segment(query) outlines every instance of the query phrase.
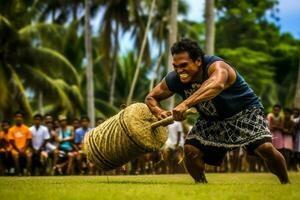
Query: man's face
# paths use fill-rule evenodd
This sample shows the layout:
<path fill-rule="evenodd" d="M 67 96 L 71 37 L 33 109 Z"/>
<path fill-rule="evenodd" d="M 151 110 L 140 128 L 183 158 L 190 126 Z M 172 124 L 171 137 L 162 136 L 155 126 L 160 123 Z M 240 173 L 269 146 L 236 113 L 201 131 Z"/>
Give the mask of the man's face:
<path fill-rule="evenodd" d="M 273 110 L 273 114 L 276 116 L 278 116 L 281 110 L 281 108 L 279 107 L 274 107 Z"/>
<path fill-rule="evenodd" d="M 67 120 L 60 120 L 59 123 L 60 126 L 63 127 L 67 126 Z"/>
<path fill-rule="evenodd" d="M 79 127 L 80 127 L 80 123 L 79 120 L 74 120 L 73 122 L 73 126 L 75 129 Z"/>
<path fill-rule="evenodd" d="M 84 128 L 88 128 L 89 124 L 89 121 L 85 119 L 82 119 L 81 122 L 82 127 Z"/>
<path fill-rule="evenodd" d="M 195 61 L 192 60 L 187 52 L 181 52 L 183 53 L 174 54 L 173 57 L 173 64 L 175 72 L 177 73 L 180 78 L 180 80 L 182 83 L 186 83 L 193 82 L 201 79 L 201 71 L 200 64 L 201 66 L 201 61 L 198 59 Z"/>
<path fill-rule="evenodd" d="M 36 117 L 34 120 L 34 125 L 36 126 L 40 126 L 42 120 L 40 119 L 42 118 Z"/>
<path fill-rule="evenodd" d="M 1 127 L 4 132 L 7 132 L 9 128 L 9 124 L 6 122 L 5 122 L 1 124 Z"/>
<path fill-rule="evenodd" d="M 17 126 L 22 125 L 23 121 L 23 117 L 22 114 L 16 114 L 15 117 L 15 121 L 16 125 L 19 125 Z"/>

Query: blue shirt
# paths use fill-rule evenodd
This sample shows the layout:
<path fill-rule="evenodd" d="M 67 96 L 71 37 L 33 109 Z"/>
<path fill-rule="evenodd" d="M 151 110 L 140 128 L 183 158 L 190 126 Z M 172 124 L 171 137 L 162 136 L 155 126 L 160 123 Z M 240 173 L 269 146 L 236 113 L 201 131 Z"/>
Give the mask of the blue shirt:
<path fill-rule="evenodd" d="M 75 132 L 75 144 L 81 144 L 86 133 L 92 129 L 90 128 L 84 129 L 81 127 L 79 128 L 77 128 Z"/>
<path fill-rule="evenodd" d="M 64 131 L 62 131 L 62 128 L 59 128 L 58 131 L 59 135 L 59 139 L 61 140 L 65 138 L 70 137 L 72 136 L 72 132 L 70 128 L 68 128 Z M 73 148 L 72 143 L 69 141 L 63 141 L 65 142 L 61 142 L 59 145 L 59 148 L 62 150 L 67 151 L 71 151 Z"/>
<path fill-rule="evenodd" d="M 195 105 L 195 106 L 200 113 L 202 117 L 213 119 L 222 119 L 230 117 L 247 108 L 256 106 L 264 109 L 258 97 L 254 92 L 248 85 L 241 75 L 236 71 L 237 76 L 235 82 L 228 88 L 224 90 L 218 95 L 211 100 L 207 101 L 203 101 Z M 205 80 L 209 78 L 208 74 L 208 70 L 212 63 L 218 61 L 223 61 L 222 59 L 216 56 L 207 56 L 207 54 L 204 58 L 203 67 L 203 82 L 201 83 L 189 83 L 185 84 L 181 83 L 180 79 L 175 71 L 169 72 L 165 78 L 166 83 L 168 87 L 171 92 L 179 94 L 184 100 L 193 94 Z"/>

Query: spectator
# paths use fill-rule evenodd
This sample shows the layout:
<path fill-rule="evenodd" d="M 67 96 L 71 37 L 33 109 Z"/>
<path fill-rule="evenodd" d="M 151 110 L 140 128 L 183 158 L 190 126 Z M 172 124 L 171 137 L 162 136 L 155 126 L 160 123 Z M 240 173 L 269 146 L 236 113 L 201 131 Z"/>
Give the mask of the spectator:
<path fill-rule="evenodd" d="M 74 143 L 74 130 L 72 126 L 67 126 L 67 120 L 66 116 L 62 115 L 60 115 L 58 119 L 59 121 L 60 126 L 56 131 L 55 135 L 56 141 L 58 144 L 58 149 L 55 153 L 54 160 L 54 171 L 57 169 L 59 173 L 62 173 L 65 166 L 67 166 L 67 174 L 69 175 L 73 174 L 74 151 L 73 147 Z M 58 164 L 59 159 L 60 157 L 63 159 L 67 158 L 67 161 L 62 163 L 63 164 Z"/>
<path fill-rule="evenodd" d="M 293 156 L 292 161 L 293 159 L 293 167 L 295 171 L 298 171 L 298 168 L 300 164 L 300 110 L 297 108 L 295 108 L 293 113 L 292 120 L 294 121 L 295 125 L 294 145 L 294 149 Z"/>
<path fill-rule="evenodd" d="M 168 138 L 165 144 L 165 146 L 163 151 L 164 159 L 165 159 L 167 164 L 167 168 L 166 172 L 169 173 L 174 173 L 175 166 L 177 166 L 179 161 L 182 160 L 183 155 L 184 135 L 182 124 L 181 122 L 177 121 L 176 121 L 172 124 L 168 125 L 167 129 L 168 131 Z"/>
<path fill-rule="evenodd" d="M 283 135 L 282 131 L 283 121 L 282 117 L 280 115 L 281 110 L 281 106 L 278 104 L 277 104 L 273 106 L 273 108 L 272 112 L 268 114 L 267 118 L 269 126 L 269 128 L 272 134 L 272 142 L 275 148 L 279 150 L 283 149 Z"/>
<path fill-rule="evenodd" d="M 292 112 L 292 110 L 287 108 L 285 109 L 284 110 L 283 129 L 283 146 L 282 153 L 286 160 L 288 169 L 290 169 L 291 159 L 293 147 L 293 139 L 295 127 L 295 125 L 291 118 Z"/>
<path fill-rule="evenodd" d="M 44 175 L 46 171 L 46 165 L 48 157 L 48 154 L 45 148 L 47 143 L 49 142 L 50 137 L 49 132 L 47 127 L 43 125 L 41 125 L 43 119 L 42 115 L 38 114 L 36 114 L 33 119 L 34 119 L 34 125 L 30 127 L 30 130 L 32 134 L 33 157 L 33 169 L 39 168 L 40 170 L 40 175 Z"/>
<path fill-rule="evenodd" d="M 82 150 L 82 145 L 83 139 L 86 133 L 92 129 L 89 127 L 90 121 L 89 117 L 83 116 L 80 121 L 81 127 L 77 128 L 75 131 L 75 143 L 77 152 L 76 157 L 76 163 L 80 174 L 82 174 L 82 168 L 83 164 L 87 164 L 86 163 L 86 157 Z M 91 167 L 93 166 L 89 166 L 89 172 L 91 172 Z M 85 162 L 83 162 L 84 160 Z"/>
<path fill-rule="evenodd" d="M 5 171 L 9 166 L 10 162 L 12 158 L 11 155 L 11 151 L 12 147 L 10 143 L 8 138 L 9 122 L 4 120 L 3 120 L 1 124 L 0 138 L 0 175 L 4 175 Z"/>
<path fill-rule="evenodd" d="M 29 129 L 26 125 L 23 124 L 23 115 L 20 111 L 15 114 L 14 121 L 15 119 L 15 125 L 9 129 L 8 137 L 13 148 L 12 150 L 12 154 L 15 166 L 16 172 L 19 176 L 23 174 L 20 167 L 20 161 L 24 160 L 25 159 L 26 160 L 27 174 L 28 175 L 30 175 L 31 169 L 32 148 L 32 142 L 31 144 L 32 135 Z"/>
<path fill-rule="evenodd" d="M 55 136 L 54 123 L 53 121 L 46 121 L 46 126 L 48 129 L 48 133 L 49 131 L 50 138 L 46 145 L 46 151 L 48 154 L 48 161 L 52 163 L 54 162 L 54 156 L 56 149 L 57 151 L 57 146 L 58 146 L 55 140 Z"/>
<path fill-rule="evenodd" d="M 74 120 L 73 118 L 73 122 L 72 125 L 75 132 L 76 130 L 76 129 L 80 128 L 80 120 L 76 118 Z"/>

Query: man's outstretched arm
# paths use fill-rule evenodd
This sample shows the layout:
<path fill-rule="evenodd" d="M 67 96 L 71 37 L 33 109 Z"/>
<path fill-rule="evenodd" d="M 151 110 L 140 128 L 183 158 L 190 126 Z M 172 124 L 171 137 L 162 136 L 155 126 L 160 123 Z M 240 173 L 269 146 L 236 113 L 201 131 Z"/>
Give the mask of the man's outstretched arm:
<path fill-rule="evenodd" d="M 173 95 L 173 91 L 172 93 L 168 88 L 167 84 L 166 84 L 165 80 L 162 80 L 159 84 L 154 87 L 145 98 L 145 102 L 148 106 L 152 113 L 159 119 L 161 119 L 166 118 L 166 117 L 171 115 L 171 112 L 165 110 L 161 107 L 160 102 L 161 101 L 168 98 Z"/>

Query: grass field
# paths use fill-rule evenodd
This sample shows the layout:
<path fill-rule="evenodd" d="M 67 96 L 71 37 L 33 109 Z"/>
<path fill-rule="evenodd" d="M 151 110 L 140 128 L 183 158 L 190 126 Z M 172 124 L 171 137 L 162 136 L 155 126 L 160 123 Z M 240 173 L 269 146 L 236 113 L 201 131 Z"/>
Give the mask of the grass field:
<path fill-rule="evenodd" d="M 216 199 L 248 199 L 261 199 L 265 200 L 270 199 L 274 200 L 279 199 L 300 199 L 300 173 L 290 173 L 291 185 L 280 185 L 277 179 L 272 175 L 268 173 L 225 173 L 223 174 L 207 174 L 209 183 L 204 185 L 200 184 L 194 184 L 191 178 L 187 175 L 156 175 L 134 176 L 67 176 L 45 177 L 0 177 L 0 200 L 22 199 L 29 200 L 35 199 L 42 200 L 54 200 L 59 199 L 63 200 L 84 199 L 117 199 L 128 199 L 132 200 L 137 199 L 143 200 L 144 199 L 166 199 L 177 200 L 186 199 L 190 200 L 195 199 L 205 200 Z"/>

